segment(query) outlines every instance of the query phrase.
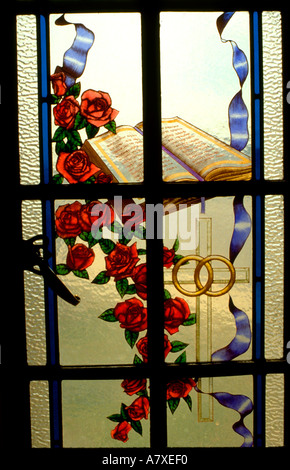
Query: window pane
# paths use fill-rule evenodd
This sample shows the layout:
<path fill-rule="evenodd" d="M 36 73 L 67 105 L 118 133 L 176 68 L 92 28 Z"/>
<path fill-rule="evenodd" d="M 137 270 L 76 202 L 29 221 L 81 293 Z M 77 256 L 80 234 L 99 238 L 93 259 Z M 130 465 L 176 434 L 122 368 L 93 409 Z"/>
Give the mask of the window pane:
<path fill-rule="evenodd" d="M 251 376 L 235 377 L 216 377 L 212 379 L 203 379 L 199 381 L 191 379 L 185 379 L 170 383 L 167 387 L 168 409 L 167 414 L 168 436 L 168 447 L 231 447 L 252 446 L 253 437 L 253 381 Z M 235 431 L 232 426 L 241 419 L 240 427 Z M 170 398 L 173 395 L 179 398 Z M 211 383 L 210 388 L 206 382 Z"/>
<path fill-rule="evenodd" d="M 31 422 L 31 429 L 32 447 L 35 448 L 50 447 L 50 419 L 49 402 L 49 398 L 48 381 L 31 381 L 30 384 L 30 400 Z"/>
<path fill-rule="evenodd" d="M 283 93 L 282 70 L 282 34 L 281 13 L 278 11 L 264 11 L 262 14 L 263 55 L 263 67 L 264 119 L 264 173 L 265 179 L 283 179 Z"/>
<path fill-rule="evenodd" d="M 64 447 L 96 447 L 123 448 L 126 441 L 129 447 L 149 447 L 150 412 L 148 415 L 148 400 L 146 391 L 149 387 L 149 383 L 144 379 L 147 388 L 142 388 L 142 394 L 132 394 L 124 393 L 124 381 L 113 380 L 99 381 L 62 381 L 63 425 L 63 441 Z"/>
<path fill-rule="evenodd" d="M 270 374 L 266 376 L 266 447 L 280 447 L 284 445 L 284 374 Z"/>
<path fill-rule="evenodd" d="M 40 165 L 39 142 L 38 96 L 38 68 L 37 57 L 38 53 L 36 16 L 32 15 L 19 15 L 17 18 L 17 58 L 18 92 L 18 112 L 20 172 L 20 182 L 23 184 L 38 184 L 40 181 Z"/>
<path fill-rule="evenodd" d="M 165 333 L 171 345 L 166 349 L 168 362 L 191 361 L 209 361 L 238 359 L 252 359 L 251 338 L 252 308 L 252 250 L 251 227 L 251 197 L 247 196 L 243 198 L 220 197 L 213 198 L 194 205 L 184 200 L 177 210 L 173 210 L 175 206 L 173 202 L 167 206 L 172 212 L 165 216 L 164 245 Z"/>
<path fill-rule="evenodd" d="M 25 315 L 26 327 L 27 361 L 29 365 L 46 365 L 46 338 L 45 315 L 44 281 L 42 276 L 26 269 L 24 273 Z M 27 241 L 33 237 L 38 236 L 43 233 L 42 226 L 42 206 L 41 201 L 35 200 L 26 200 L 22 202 L 22 231 L 23 239 Z"/>
<path fill-rule="evenodd" d="M 161 55 L 162 126 L 163 160 L 163 177 L 165 181 L 185 179 L 196 180 L 234 180 L 251 178 L 251 163 L 250 108 L 251 96 L 248 58 L 250 57 L 249 16 L 248 12 L 236 12 L 230 20 L 219 12 L 162 12 L 160 17 L 161 27 L 160 35 Z"/>
<path fill-rule="evenodd" d="M 282 195 L 267 195 L 265 198 L 265 357 L 268 359 L 275 359 L 283 357 L 284 343 L 283 337 L 284 311 L 284 200 Z"/>
<path fill-rule="evenodd" d="M 125 201 L 117 197 L 110 201 L 105 200 L 91 201 L 57 201 L 55 206 L 56 228 L 56 271 L 70 291 L 81 298 L 79 305 L 73 306 L 58 297 L 59 340 L 61 364 L 66 365 L 109 364 L 132 363 L 137 340 L 146 334 L 147 327 L 146 286 L 146 247 L 143 209 L 138 200 Z"/>
<path fill-rule="evenodd" d="M 52 110 L 52 126 L 53 180 L 58 183 L 96 182 L 106 182 L 111 180 L 115 182 L 134 182 L 143 180 L 143 146 L 142 131 L 134 127 L 142 121 L 141 23 L 139 13 L 102 13 L 100 14 L 68 14 L 63 17 L 58 14 L 50 15 L 50 60 L 53 103 Z M 89 161 L 84 151 L 88 154 L 92 162 Z"/>

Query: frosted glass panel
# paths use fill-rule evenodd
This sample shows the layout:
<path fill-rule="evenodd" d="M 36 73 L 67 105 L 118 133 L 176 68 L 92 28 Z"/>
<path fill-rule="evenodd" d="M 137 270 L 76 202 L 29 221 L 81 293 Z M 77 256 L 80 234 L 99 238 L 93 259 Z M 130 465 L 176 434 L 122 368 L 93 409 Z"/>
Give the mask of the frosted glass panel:
<path fill-rule="evenodd" d="M 251 103 L 249 58 L 250 54 L 249 27 L 249 12 L 231 12 L 231 19 L 223 17 L 222 12 L 161 12 L 160 19 L 161 76 L 163 176 L 164 181 L 188 180 L 192 181 L 223 180 L 251 180 L 251 158 L 250 113 Z M 233 57 L 233 47 L 240 52 Z"/>
<path fill-rule="evenodd" d="M 134 127 L 143 120 L 142 107 L 141 25 L 139 13 L 92 13 L 80 14 L 50 15 L 50 66 L 52 102 L 52 139 L 53 181 L 59 183 L 95 182 L 93 183 L 139 181 L 143 181 L 143 142 L 142 131 Z"/>
<path fill-rule="evenodd" d="M 284 445 L 284 378 L 283 374 L 272 374 L 266 376 L 266 447 L 279 447 Z"/>
<path fill-rule="evenodd" d="M 44 284 L 43 277 L 25 269 L 24 274 L 25 313 L 26 331 L 27 357 L 27 361 L 29 365 L 46 365 L 46 338 L 45 315 Z M 26 200 L 22 202 L 22 229 L 23 239 L 27 240 L 42 233 L 42 208 L 41 201 L 33 200 Z"/>
<path fill-rule="evenodd" d="M 263 67 L 264 119 L 264 173 L 265 179 L 273 179 L 275 180 L 283 178 L 283 93 L 282 70 L 282 28 L 281 13 L 278 11 L 263 11 L 262 15 Z"/>
<path fill-rule="evenodd" d="M 190 379 L 176 381 L 175 386 L 175 396 L 181 396 L 175 411 L 172 405 L 168 407 L 167 415 L 168 437 L 168 447 L 240 447 L 244 444 L 251 447 L 253 443 L 252 435 L 253 431 L 253 385 L 251 376 L 237 377 L 216 377 L 212 379 L 203 379 L 196 383 Z M 240 429 L 241 435 L 233 430 L 233 425 L 243 417 L 243 425 Z M 239 395 L 239 406 L 234 406 L 237 404 L 235 395 Z M 201 409 L 207 418 L 201 419 Z M 169 394 L 173 388 L 173 384 L 168 387 Z M 240 416 L 239 412 L 245 412 L 245 416 Z M 210 388 L 206 383 L 211 383 Z M 220 401 L 223 400 L 223 407 Z"/>
<path fill-rule="evenodd" d="M 32 447 L 37 448 L 50 447 L 50 421 L 49 400 L 49 396 L 48 381 L 32 381 L 30 384 L 30 401 L 31 423 L 31 429 Z"/>
<path fill-rule="evenodd" d="M 282 195 L 267 195 L 265 198 L 265 357 L 268 359 L 282 358 L 283 354 L 284 345 L 283 342 L 284 304 L 284 200 Z"/>
<path fill-rule="evenodd" d="M 251 359 L 252 355 L 251 338 L 252 308 L 252 250 L 251 227 L 251 197 L 245 196 L 242 201 L 231 197 L 218 197 L 206 200 L 205 203 L 192 204 L 184 199 L 184 206 L 164 216 L 164 284 L 165 334 L 171 346 L 166 347 L 166 362 L 186 361 L 195 362 L 216 360 Z M 232 250 L 233 241 L 238 233 L 239 221 L 234 215 L 239 209 L 247 235 L 244 244 L 234 257 Z M 226 349 L 233 339 L 236 347 Z M 200 264 L 198 264 L 208 257 L 208 263 Z M 196 278 L 197 270 L 200 269 L 200 277 Z M 196 285 L 199 278 L 202 285 Z M 239 309 L 241 318 L 236 315 Z"/>
<path fill-rule="evenodd" d="M 36 17 L 33 15 L 21 15 L 17 17 L 17 62 L 18 84 L 18 108 L 19 142 L 20 170 L 20 182 L 23 184 L 38 184 L 40 181 L 40 165 L 39 142 L 38 98 L 38 65 L 37 58 L 38 54 L 37 41 L 37 32 Z"/>
<path fill-rule="evenodd" d="M 146 333 L 147 328 L 146 287 L 146 250 L 146 241 L 143 235 L 145 231 L 142 208 L 140 218 L 129 217 L 136 233 L 131 239 L 124 237 L 123 224 L 126 219 L 126 205 L 121 215 L 115 203 L 114 209 L 104 200 L 87 202 L 83 200 L 56 201 L 56 270 L 61 279 L 74 295 L 78 295 L 81 300 L 77 306 L 72 306 L 58 297 L 60 360 L 62 365 L 111 364 L 132 363 L 136 352 L 136 344 Z M 100 240 L 94 229 L 93 223 L 100 224 Z M 128 320 L 132 308 L 134 320 L 131 324 Z M 97 212 L 99 206 L 105 215 L 98 217 Z"/>
<path fill-rule="evenodd" d="M 124 448 L 124 444 L 130 447 L 147 447 L 151 444 L 149 439 L 150 422 L 150 411 L 148 414 L 148 399 L 134 393 L 129 395 L 124 387 L 124 381 L 115 380 L 93 381 L 62 381 L 63 430 L 63 447 L 83 447 L 87 448 L 94 447 Z M 134 407 L 136 412 L 132 420 L 132 405 L 135 401 Z M 125 409 L 131 406 L 131 411 Z M 142 402 L 143 407 L 137 406 Z"/>

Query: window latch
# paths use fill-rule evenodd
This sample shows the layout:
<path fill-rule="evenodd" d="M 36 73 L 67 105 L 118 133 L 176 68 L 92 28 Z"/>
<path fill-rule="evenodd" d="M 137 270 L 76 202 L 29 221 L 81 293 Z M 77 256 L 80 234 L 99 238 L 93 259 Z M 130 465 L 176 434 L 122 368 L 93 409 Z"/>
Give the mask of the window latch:
<path fill-rule="evenodd" d="M 26 240 L 22 240 L 22 259 L 23 269 L 26 269 L 38 275 L 42 275 L 48 286 L 58 295 L 63 299 L 73 305 L 78 305 L 80 299 L 77 295 L 73 295 L 70 291 L 50 267 L 47 260 L 51 257 L 51 253 L 48 250 L 48 238 L 42 235 L 38 235 Z"/>

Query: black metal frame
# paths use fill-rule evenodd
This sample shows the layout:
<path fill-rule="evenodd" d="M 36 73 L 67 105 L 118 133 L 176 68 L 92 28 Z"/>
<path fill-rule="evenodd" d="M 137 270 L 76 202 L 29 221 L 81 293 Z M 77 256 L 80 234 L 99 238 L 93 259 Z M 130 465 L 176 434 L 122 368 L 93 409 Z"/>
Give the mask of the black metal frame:
<path fill-rule="evenodd" d="M 4 245 L 10 247 L 6 266 L 12 267 L 7 287 L 7 303 L 3 301 L 1 316 L 1 349 L 2 353 L 0 369 L 3 380 L 1 390 L 1 445 L 8 451 L 31 448 L 30 437 L 29 384 L 30 380 L 44 379 L 60 381 L 66 379 L 121 379 L 138 376 L 150 378 L 151 404 L 151 449 L 146 449 L 147 453 L 174 453 L 174 449 L 167 448 L 165 385 L 168 377 L 207 377 L 227 375 L 261 375 L 264 382 L 265 374 L 278 372 L 285 374 L 285 448 L 290 447 L 290 408 L 286 398 L 290 396 L 290 365 L 286 362 L 287 352 L 286 345 L 290 338 L 289 320 L 285 314 L 284 359 L 269 361 L 263 358 L 258 361 L 242 361 L 223 363 L 164 365 L 163 356 L 163 320 L 160 314 L 163 308 L 162 239 L 147 240 L 148 306 L 150 311 L 148 331 L 152 346 L 148 364 L 141 368 L 130 366 L 110 367 L 96 366 L 92 367 L 26 366 L 26 352 L 23 271 L 19 263 L 18 248 L 21 244 L 21 201 L 27 199 L 39 199 L 43 200 L 112 197 L 116 194 L 124 196 L 145 197 L 147 203 L 162 203 L 163 197 L 181 196 L 186 197 L 199 196 L 207 197 L 233 195 L 261 195 L 262 199 L 267 194 L 284 194 L 286 215 L 289 207 L 287 191 L 289 182 L 289 169 L 287 158 L 290 153 L 288 131 L 290 106 L 284 98 L 285 176 L 284 181 L 251 181 L 247 182 L 167 183 L 162 182 L 161 150 L 160 68 L 159 59 L 159 12 L 169 10 L 197 11 L 202 10 L 229 10 L 234 6 L 225 1 L 216 6 L 214 1 L 169 0 L 149 2 L 145 0 L 113 0 L 109 2 L 104 0 L 62 1 L 19 1 L 13 1 L 5 16 L 5 43 L 2 59 L 5 69 L 2 73 L 2 101 L 1 108 L 5 121 L 5 132 L 2 139 L 4 146 L 3 152 L 5 164 L 1 167 L 10 188 L 3 187 L 4 220 L 9 222 L 9 239 L 6 230 L 3 241 Z M 144 135 L 144 183 L 97 186 L 93 185 L 55 185 L 51 187 L 45 184 L 22 186 L 19 181 L 17 114 L 16 53 L 15 14 L 45 14 L 68 11 L 139 11 L 142 15 L 143 107 Z M 289 17 L 284 1 L 280 6 L 276 3 L 271 5 L 262 4 L 263 10 L 281 10 L 283 15 L 284 92 L 286 97 L 286 84 L 290 76 L 287 58 L 289 43 Z M 287 291 L 287 256 L 288 225 L 286 216 L 285 235 L 285 294 Z M 110 449 L 114 455 L 140 454 L 141 450 L 126 448 L 125 452 Z M 177 453 L 192 455 L 192 463 L 196 455 L 196 449 L 179 449 Z M 253 11 L 253 5 L 245 3 L 239 9 Z M 107 449 L 98 449 L 98 455 L 105 455 Z M 285 313 L 288 306 L 287 296 L 285 296 Z M 154 327 L 150 318 L 154 318 Z"/>

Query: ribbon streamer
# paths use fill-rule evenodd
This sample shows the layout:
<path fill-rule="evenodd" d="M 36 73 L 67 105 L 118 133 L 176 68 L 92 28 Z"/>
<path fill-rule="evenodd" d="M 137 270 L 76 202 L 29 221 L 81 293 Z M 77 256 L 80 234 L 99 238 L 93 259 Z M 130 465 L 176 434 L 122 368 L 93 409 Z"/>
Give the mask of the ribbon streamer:
<path fill-rule="evenodd" d="M 230 42 L 233 50 L 233 66 L 240 82 L 240 90 L 233 98 L 229 106 L 229 123 L 231 139 L 231 146 L 240 151 L 244 149 L 247 144 L 249 138 L 248 127 L 248 111 L 242 97 L 242 88 L 248 74 L 248 61 L 243 51 L 238 46 L 235 41 L 231 40 L 223 39 L 222 36 L 223 31 L 229 21 L 235 12 L 224 12 L 217 20 L 217 27 L 222 43 Z"/>
<path fill-rule="evenodd" d="M 76 32 L 76 36 L 72 45 L 65 53 L 63 59 L 63 67 L 57 67 L 57 71 L 62 71 L 66 74 L 65 82 L 68 88 L 74 85 L 76 79 L 80 77 L 84 70 L 86 64 L 87 56 L 88 52 L 92 46 L 94 41 L 94 33 L 81 24 L 68 22 L 64 17 L 64 14 L 56 20 L 55 24 L 61 26 L 65 25 L 74 24 Z"/>
<path fill-rule="evenodd" d="M 251 231 L 251 220 L 250 216 L 247 212 L 243 204 L 243 198 L 236 196 L 233 203 L 235 221 L 234 219 L 234 228 L 232 237 L 230 245 L 230 260 L 233 264 L 236 258 L 243 247 Z"/>
<path fill-rule="evenodd" d="M 232 425 L 233 430 L 244 438 L 244 441 L 241 447 L 253 447 L 253 437 L 249 429 L 245 426 L 244 421 L 245 417 L 251 413 L 253 409 L 253 403 L 247 396 L 243 395 L 234 395 L 227 392 L 216 392 L 210 393 L 201 391 L 196 385 L 195 390 L 199 393 L 209 395 L 216 399 L 221 405 L 234 410 L 240 414 L 240 419 Z"/>

